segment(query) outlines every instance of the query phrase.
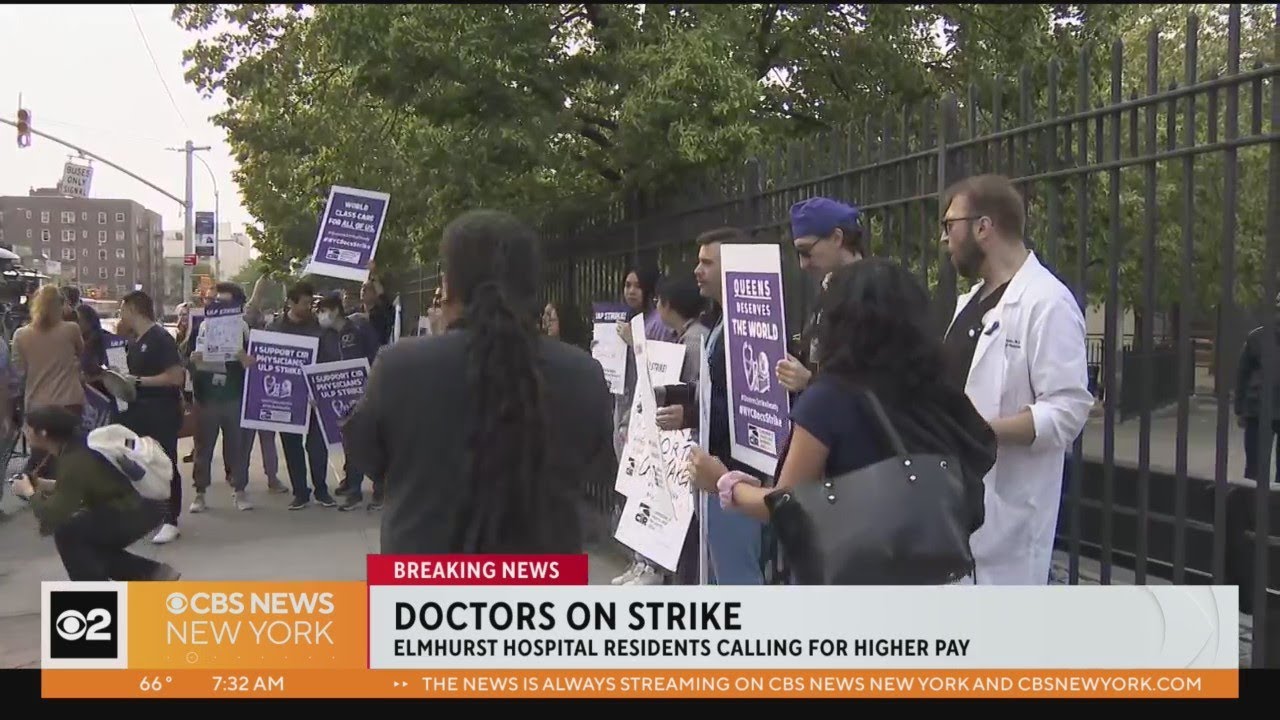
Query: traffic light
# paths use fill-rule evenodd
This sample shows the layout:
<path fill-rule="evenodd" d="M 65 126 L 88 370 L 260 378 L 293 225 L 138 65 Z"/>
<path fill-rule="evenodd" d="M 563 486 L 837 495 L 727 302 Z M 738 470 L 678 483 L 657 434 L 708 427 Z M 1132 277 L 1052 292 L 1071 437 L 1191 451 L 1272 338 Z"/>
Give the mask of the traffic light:
<path fill-rule="evenodd" d="M 29 110 L 19 108 L 17 115 L 17 143 L 19 148 L 23 148 L 30 147 L 32 138 L 31 131 L 31 114 Z"/>

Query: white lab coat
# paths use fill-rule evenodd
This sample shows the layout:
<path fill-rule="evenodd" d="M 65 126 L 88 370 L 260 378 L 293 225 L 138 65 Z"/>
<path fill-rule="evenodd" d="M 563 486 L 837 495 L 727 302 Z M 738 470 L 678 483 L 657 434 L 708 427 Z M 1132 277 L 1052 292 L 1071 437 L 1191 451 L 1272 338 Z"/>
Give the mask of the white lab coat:
<path fill-rule="evenodd" d="M 1031 446 L 998 445 L 996 463 L 984 479 L 985 521 L 971 539 L 978 585 L 1047 585 L 1061 495 L 1065 452 L 1084 427 L 1094 400 L 1087 384 L 1085 320 L 1071 292 L 1031 254 L 1011 280 L 999 302 L 982 318 L 984 331 L 977 344 L 965 389 L 976 410 L 988 420 L 1013 416 L 1030 407 L 1037 437 Z M 982 287 L 982 282 L 957 300 L 956 316 Z"/>

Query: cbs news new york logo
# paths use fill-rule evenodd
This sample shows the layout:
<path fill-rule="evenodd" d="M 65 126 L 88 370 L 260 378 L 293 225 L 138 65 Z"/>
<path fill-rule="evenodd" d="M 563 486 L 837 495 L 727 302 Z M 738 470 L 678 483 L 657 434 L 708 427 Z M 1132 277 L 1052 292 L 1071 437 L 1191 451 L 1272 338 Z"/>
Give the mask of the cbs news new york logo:
<path fill-rule="evenodd" d="M 111 582 L 43 582 L 42 587 L 42 668 L 127 668 L 126 584 Z"/>

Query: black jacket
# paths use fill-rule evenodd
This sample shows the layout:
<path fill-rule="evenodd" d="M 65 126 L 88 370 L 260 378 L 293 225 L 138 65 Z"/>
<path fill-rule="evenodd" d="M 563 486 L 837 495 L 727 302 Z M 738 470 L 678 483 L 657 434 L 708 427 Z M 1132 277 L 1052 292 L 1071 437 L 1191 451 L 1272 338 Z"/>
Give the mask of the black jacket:
<path fill-rule="evenodd" d="M 385 480 L 386 504 L 382 519 L 381 552 L 391 554 L 445 554 L 466 552 L 456 542 L 470 502 L 466 457 L 471 421 L 471 389 L 467 383 L 469 331 L 455 328 L 439 336 L 406 338 L 382 350 L 372 369 L 365 395 L 343 427 L 344 447 L 353 465 Z M 613 484 L 617 464 L 612 441 L 612 398 L 599 363 L 581 349 L 542 336 L 539 347 L 548 431 L 546 473 L 554 490 L 549 516 L 536 518 L 554 531 L 554 547 L 481 548 L 483 552 L 582 553 L 581 499 L 587 482 Z"/>
<path fill-rule="evenodd" d="M 1261 414 L 1261 397 L 1263 381 L 1262 358 L 1265 327 L 1259 327 L 1250 333 L 1243 345 L 1237 368 L 1237 376 L 1234 397 L 1234 412 L 1238 417 L 1255 418 Z M 1275 420 L 1280 421 L 1280 365 L 1272 371 L 1272 415 Z M 1280 326 L 1276 328 L 1277 344 L 1280 345 Z M 1280 362 L 1280 348 L 1276 348 L 1275 360 Z"/>

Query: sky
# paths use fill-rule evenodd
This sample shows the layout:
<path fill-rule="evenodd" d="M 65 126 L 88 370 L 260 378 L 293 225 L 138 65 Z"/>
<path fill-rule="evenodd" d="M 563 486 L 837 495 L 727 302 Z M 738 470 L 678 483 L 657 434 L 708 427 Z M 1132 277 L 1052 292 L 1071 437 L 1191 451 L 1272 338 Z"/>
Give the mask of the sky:
<path fill-rule="evenodd" d="M 193 191 L 197 211 L 215 211 L 215 184 L 221 223 L 231 222 L 233 232 L 254 221 L 241 205 L 239 189 L 231 178 L 235 163 L 223 131 L 209 120 L 226 106 L 221 94 L 207 100 L 185 80 L 182 54 L 197 38 L 170 20 L 172 5 L 0 5 L 0 117 L 16 121 L 18 95 L 32 115 L 32 127 L 108 159 L 182 199 L 185 193 L 185 155 L 164 148 L 181 148 L 187 140 L 212 149 L 198 154 L 211 168 L 213 178 L 197 159 L 193 163 Z M 75 152 L 37 135 L 29 148 L 17 148 L 15 129 L 0 124 L 0 195 L 26 195 L 31 187 L 55 187 L 67 158 Z M 95 162 L 90 197 L 134 200 L 163 216 L 164 230 L 181 230 L 184 223 L 182 205 L 107 165 Z"/>

